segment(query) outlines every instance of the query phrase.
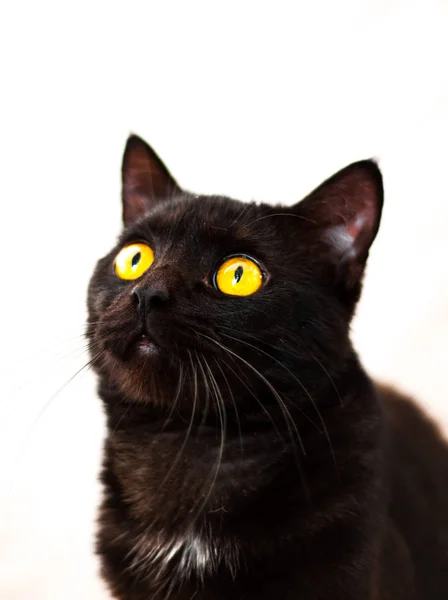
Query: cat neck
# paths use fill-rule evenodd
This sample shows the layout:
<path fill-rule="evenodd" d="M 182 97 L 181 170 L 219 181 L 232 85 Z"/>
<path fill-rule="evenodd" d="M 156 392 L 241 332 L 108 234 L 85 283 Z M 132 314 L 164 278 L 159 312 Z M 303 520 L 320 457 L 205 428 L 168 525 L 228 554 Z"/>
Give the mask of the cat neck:
<path fill-rule="evenodd" d="M 340 514 L 354 514 L 365 523 L 370 513 L 366 498 L 377 498 L 372 489 L 379 484 L 372 457 L 377 455 L 380 445 L 377 428 L 371 425 L 380 418 L 373 385 L 361 370 L 338 382 L 338 391 L 343 404 L 328 402 L 319 407 L 321 420 L 297 419 L 280 431 L 273 426 L 263 431 L 243 429 L 242 437 L 231 429 L 222 439 L 220 429 L 209 424 L 191 425 L 176 415 L 164 426 L 163 414 L 154 407 L 130 404 L 121 395 L 109 390 L 103 395 L 109 420 L 103 476 L 107 497 L 102 510 L 102 520 L 109 525 L 101 530 L 100 546 L 119 549 L 130 573 L 144 575 L 159 581 L 166 577 L 171 581 L 193 577 L 201 580 L 223 568 L 231 577 L 243 555 L 246 562 L 261 560 L 268 540 L 273 549 L 281 538 L 283 547 L 287 546 L 293 521 L 295 534 L 303 537 L 298 547 L 309 547 L 332 518 L 338 519 Z M 276 560 L 270 548 L 271 562 Z"/>

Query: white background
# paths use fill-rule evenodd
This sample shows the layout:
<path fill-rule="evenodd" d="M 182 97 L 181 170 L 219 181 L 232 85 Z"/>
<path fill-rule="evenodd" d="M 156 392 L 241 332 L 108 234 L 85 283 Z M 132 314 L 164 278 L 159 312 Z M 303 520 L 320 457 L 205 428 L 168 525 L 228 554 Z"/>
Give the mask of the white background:
<path fill-rule="evenodd" d="M 446 376 L 448 320 L 447 228 L 448 224 L 448 7 L 446 2 L 398 0 L 285 2 L 44 2 L 3 2 L 0 17 L 0 277 L 1 392 L 0 408 L 0 598 L 7 600 L 99 600 L 107 598 L 95 573 L 97 566 L 91 551 L 103 422 L 92 375 L 82 373 L 56 393 L 85 362 L 82 337 L 86 286 L 95 260 L 110 247 L 120 228 L 119 173 L 122 150 L 129 131 L 135 131 L 151 143 L 183 186 L 197 192 L 225 193 L 239 198 L 294 203 L 322 180 L 351 161 L 377 156 L 385 176 L 386 202 L 382 228 L 371 257 L 363 299 L 354 328 L 354 340 L 370 373 L 410 391 L 442 422 L 448 423 L 448 380 Z"/>

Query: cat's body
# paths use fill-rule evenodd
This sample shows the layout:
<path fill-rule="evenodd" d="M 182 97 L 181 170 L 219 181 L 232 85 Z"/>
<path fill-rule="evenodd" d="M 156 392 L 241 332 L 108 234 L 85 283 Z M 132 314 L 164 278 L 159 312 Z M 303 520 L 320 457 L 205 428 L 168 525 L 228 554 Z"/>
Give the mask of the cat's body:
<path fill-rule="evenodd" d="M 108 422 L 103 477 L 105 496 L 101 510 L 98 549 L 103 561 L 103 573 L 115 597 L 121 600 L 268 600 L 440 600 L 448 598 L 448 452 L 435 430 L 412 404 L 389 391 L 376 388 L 361 367 L 348 338 L 349 321 L 360 292 L 363 268 L 378 227 L 382 201 L 381 179 L 375 164 L 365 161 L 346 168 L 294 208 L 239 203 L 225 198 L 198 197 L 182 192 L 152 152 L 137 138 L 129 139 L 123 167 L 125 232 L 116 248 L 98 264 L 89 292 L 89 336 L 93 345 Z M 237 257 L 233 287 L 247 279 L 250 293 L 239 295 L 227 290 L 221 266 Z M 120 272 L 118 252 L 135 243 L 141 243 Z M 147 245 L 152 249 L 146 268 L 134 278 Z"/>

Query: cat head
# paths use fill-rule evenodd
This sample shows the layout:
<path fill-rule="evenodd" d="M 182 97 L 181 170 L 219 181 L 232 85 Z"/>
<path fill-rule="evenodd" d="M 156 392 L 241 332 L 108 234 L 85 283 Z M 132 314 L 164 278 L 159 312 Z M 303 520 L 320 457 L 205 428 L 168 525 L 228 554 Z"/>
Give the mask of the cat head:
<path fill-rule="evenodd" d="M 348 336 L 350 321 L 357 301 L 368 253 L 379 227 L 383 198 L 382 178 L 376 163 L 368 160 L 354 163 L 329 178 L 297 205 L 285 207 L 243 202 L 220 196 L 202 196 L 183 191 L 151 148 L 141 139 L 132 135 L 127 142 L 122 165 L 122 199 L 124 228 L 115 247 L 98 262 L 89 287 L 88 308 L 88 334 L 99 373 L 131 400 L 160 404 L 208 402 L 210 396 L 220 397 L 225 402 L 259 402 L 259 397 L 274 397 L 278 391 L 315 389 L 340 369 L 351 348 Z"/>

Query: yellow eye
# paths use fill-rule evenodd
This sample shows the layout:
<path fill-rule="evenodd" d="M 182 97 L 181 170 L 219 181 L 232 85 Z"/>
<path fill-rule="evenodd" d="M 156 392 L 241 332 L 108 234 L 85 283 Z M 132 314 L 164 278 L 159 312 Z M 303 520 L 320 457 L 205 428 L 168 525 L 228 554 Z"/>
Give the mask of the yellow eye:
<path fill-rule="evenodd" d="M 144 243 L 136 243 L 124 247 L 119 253 L 115 259 L 115 271 L 118 277 L 125 280 L 134 280 L 140 277 L 143 273 L 147 271 L 154 261 L 154 254 L 152 249 Z"/>
<path fill-rule="evenodd" d="M 259 266 L 251 259 L 244 257 L 233 257 L 228 259 L 221 265 L 216 274 L 215 279 L 215 283 L 219 290 L 226 294 L 240 296 L 247 296 L 256 292 L 262 284 L 263 280 L 262 272 Z"/>

